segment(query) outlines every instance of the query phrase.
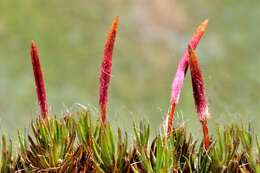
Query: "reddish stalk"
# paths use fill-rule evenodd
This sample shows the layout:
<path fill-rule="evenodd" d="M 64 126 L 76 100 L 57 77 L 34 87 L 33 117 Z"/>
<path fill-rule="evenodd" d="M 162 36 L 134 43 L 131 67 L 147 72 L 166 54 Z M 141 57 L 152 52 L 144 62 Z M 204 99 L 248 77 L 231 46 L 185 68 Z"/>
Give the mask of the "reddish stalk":
<path fill-rule="evenodd" d="M 168 137 L 172 131 L 172 125 L 174 120 L 174 116 L 176 104 L 175 102 L 171 102 L 171 105 L 168 117 L 167 124 L 168 122 L 167 127 L 167 131 Z"/>
<path fill-rule="evenodd" d="M 209 134 L 208 130 L 207 121 L 209 117 L 208 106 L 208 104 L 206 96 L 204 81 L 203 76 L 201 71 L 199 62 L 196 54 L 194 50 L 193 50 L 191 46 L 188 46 L 188 51 L 189 53 L 191 77 L 192 81 L 193 93 L 195 103 L 198 115 L 198 117 L 202 125 L 203 132 L 204 136 L 204 146 L 206 150 L 208 150 L 210 143 Z"/>
<path fill-rule="evenodd" d="M 112 59 L 113 51 L 116 35 L 117 32 L 119 19 L 117 15 L 114 20 L 112 24 L 112 26 L 108 34 L 106 43 L 104 48 L 104 52 L 102 60 L 100 78 L 100 86 L 99 105 L 100 107 L 101 119 L 104 126 L 106 124 L 107 112 L 108 92 L 108 91 L 110 80 L 112 69 Z"/>
<path fill-rule="evenodd" d="M 175 108 L 178 103 L 180 96 L 181 91 L 183 86 L 184 79 L 189 65 L 189 56 L 188 51 L 186 48 L 183 54 L 179 63 L 177 69 L 175 76 L 172 83 L 171 96 L 170 105 L 170 109 L 168 117 L 167 126 L 167 133 L 168 135 L 171 133 L 172 129 L 172 124 L 173 124 Z M 197 49 L 196 48 L 205 32 L 206 29 L 208 25 L 208 20 L 204 20 L 197 28 L 190 41 L 189 44 L 193 49 Z"/>
<path fill-rule="evenodd" d="M 203 133 L 203 141 L 205 149 L 208 150 L 208 149 L 210 145 L 209 132 L 208 131 L 207 120 L 203 120 L 205 121 L 201 121 Z"/>
<path fill-rule="evenodd" d="M 31 44 L 31 59 L 33 70 L 34 75 L 36 92 L 39 106 L 40 106 L 41 116 L 41 118 L 45 120 L 48 119 L 48 105 L 46 93 L 43 76 L 40 63 L 39 57 L 36 45 L 34 41 L 32 41 Z"/>

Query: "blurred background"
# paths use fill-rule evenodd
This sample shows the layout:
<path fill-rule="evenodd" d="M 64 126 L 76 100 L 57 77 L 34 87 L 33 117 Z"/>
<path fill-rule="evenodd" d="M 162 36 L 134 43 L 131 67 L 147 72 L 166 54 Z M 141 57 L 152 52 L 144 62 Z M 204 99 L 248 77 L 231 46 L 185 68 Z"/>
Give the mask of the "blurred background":
<path fill-rule="evenodd" d="M 17 133 L 17 129 L 24 129 L 38 113 L 29 49 L 31 40 L 35 40 L 38 46 L 47 90 L 49 103 L 53 114 L 60 116 L 62 112 L 74 109 L 76 103 L 98 107 L 98 87 L 100 64 L 103 51 L 104 42 L 114 16 L 120 15 L 120 25 L 113 58 L 113 76 L 111 80 L 109 107 L 109 119 L 113 124 L 126 130 L 130 129 L 133 120 L 145 119 L 151 122 L 152 131 L 156 133 L 169 106 L 171 83 L 178 61 L 197 26 L 205 19 L 209 18 L 209 27 L 197 50 L 205 77 L 211 115 L 210 126 L 213 127 L 217 124 L 246 121 L 252 121 L 258 131 L 260 129 L 257 125 L 260 121 L 259 109 L 260 105 L 260 53 L 259 49 L 260 43 L 259 21 L 260 13 L 260 0 L 244 1 L 229 0 L 225 1 L 208 1 L 204 0 L 188 1 L 166 0 L 118 0 L 104 1 L 76 0 L 72 1 L 66 0 L 47 1 L 43 0 L 25 0 L 21 1 L 9 0 L 0 0 L 0 132 L 13 136 Z M 200 130 L 193 101 L 190 76 L 188 72 L 178 108 L 177 122 L 185 122 L 187 127 L 196 135 Z"/>

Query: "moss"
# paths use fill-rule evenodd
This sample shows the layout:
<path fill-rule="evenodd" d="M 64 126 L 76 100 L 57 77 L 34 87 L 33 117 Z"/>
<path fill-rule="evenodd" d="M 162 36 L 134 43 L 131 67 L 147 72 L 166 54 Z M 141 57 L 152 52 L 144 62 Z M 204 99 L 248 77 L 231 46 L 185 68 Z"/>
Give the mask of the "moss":
<path fill-rule="evenodd" d="M 92 112 L 83 110 L 77 112 L 65 115 L 61 120 L 53 116 L 46 121 L 40 120 L 36 120 L 31 123 L 31 134 L 18 133 L 19 147 L 13 152 L 12 142 L 7 142 L 6 137 L 2 136 L 2 146 L 1 169 L 1 173 L 14 172 L 74 172 L 103 172 L 107 173 L 112 172 L 120 173 L 131 172 L 153 172 L 158 173 L 175 172 L 258 172 L 260 169 L 259 159 L 260 143 L 253 131 L 251 126 L 237 125 L 234 124 L 223 128 L 216 128 L 216 134 L 210 139 L 213 141 L 208 151 L 205 150 L 202 143 L 199 139 L 193 139 L 192 135 L 186 131 L 185 127 L 175 127 L 169 137 L 159 134 L 152 138 L 149 133 L 150 129 L 149 124 L 140 121 L 139 126 L 135 125 L 133 131 L 134 136 L 129 143 L 128 134 L 123 132 L 119 128 L 117 132 L 113 131 L 109 122 L 105 128 L 101 122 L 92 120 Z"/>

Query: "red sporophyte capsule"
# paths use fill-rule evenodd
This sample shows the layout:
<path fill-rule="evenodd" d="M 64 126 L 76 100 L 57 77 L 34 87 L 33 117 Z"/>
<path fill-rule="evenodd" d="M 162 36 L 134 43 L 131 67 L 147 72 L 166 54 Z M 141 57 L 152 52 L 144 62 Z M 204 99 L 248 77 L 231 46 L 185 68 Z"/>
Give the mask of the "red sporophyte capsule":
<path fill-rule="evenodd" d="M 175 108 L 178 103 L 180 96 L 181 91 L 183 86 L 184 79 L 189 65 L 189 58 L 188 51 L 186 48 L 178 65 L 175 76 L 172 83 L 171 95 L 170 106 L 169 114 L 167 120 L 167 133 L 168 135 L 171 133 L 172 129 L 172 124 L 173 124 Z M 197 27 L 196 31 L 193 35 L 189 43 L 190 46 L 194 49 L 196 49 L 197 45 L 199 44 L 200 40 L 204 34 L 206 29 L 208 25 L 208 20 L 206 19 Z"/>
<path fill-rule="evenodd" d="M 198 117 L 202 125 L 203 132 L 204 136 L 204 146 L 206 150 L 207 150 L 210 144 L 209 134 L 208 132 L 207 121 L 209 117 L 208 104 L 205 90 L 205 86 L 203 76 L 200 67 L 198 59 L 196 54 L 194 50 L 191 46 L 188 46 L 190 68 L 191 74 L 192 83 L 193 93 L 195 103 L 198 115 Z"/>
<path fill-rule="evenodd" d="M 48 119 L 48 105 L 46 92 L 44 82 L 43 76 L 40 63 L 39 57 L 36 45 L 34 41 L 32 41 L 31 44 L 31 59 L 33 70 L 34 75 L 36 92 L 39 106 L 40 106 L 41 116 L 41 118 L 45 120 Z"/>
<path fill-rule="evenodd" d="M 99 105 L 100 107 L 101 119 L 104 126 L 106 123 L 108 95 L 108 91 L 109 85 L 112 69 L 112 59 L 113 49 L 115 41 L 117 30 L 118 28 L 119 18 L 117 15 L 114 20 L 112 24 L 112 26 L 108 34 L 106 44 L 105 42 L 104 52 L 102 60 L 100 76 L 100 86 Z"/>

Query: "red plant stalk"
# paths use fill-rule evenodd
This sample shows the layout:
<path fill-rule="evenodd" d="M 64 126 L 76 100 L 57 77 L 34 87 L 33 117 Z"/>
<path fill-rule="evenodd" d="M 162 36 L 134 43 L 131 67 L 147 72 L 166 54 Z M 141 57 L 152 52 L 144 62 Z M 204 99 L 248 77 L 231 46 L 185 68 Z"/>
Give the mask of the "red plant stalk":
<path fill-rule="evenodd" d="M 190 45 L 188 48 L 190 62 L 191 80 L 192 78 L 193 95 L 194 99 L 198 115 L 198 117 L 202 125 L 203 132 L 204 136 L 204 146 L 206 150 L 209 148 L 210 143 L 209 134 L 208 130 L 207 121 L 209 117 L 208 104 L 206 96 L 204 81 L 203 76 L 201 71 L 199 62 L 196 54 L 194 50 Z"/>
<path fill-rule="evenodd" d="M 43 76 L 40 63 L 39 57 L 36 45 L 34 41 L 32 41 L 31 46 L 31 59 L 33 70 L 35 82 L 36 91 L 39 107 L 40 105 L 41 117 L 41 118 L 45 120 L 48 119 L 48 105 L 46 93 Z"/>
<path fill-rule="evenodd" d="M 182 89 L 185 76 L 189 65 L 189 60 L 188 51 L 189 50 L 185 49 L 184 53 L 181 58 L 180 62 L 179 62 L 176 73 L 172 83 L 171 96 L 170 105 L 170 109 L 167 121 L 167 133 L 168 135 L 171 133 L 172 129 L 172 124 L 173 124 L 175 108 L 179 101 L 180 95 Z M 193 49 L 197 49 L 196 48 L 205 32 L 206 29 L 208 25 L 208 20 L 206 19 L 197 27 L 196 31 L 193 35 L 189 43 Z"/>
<path fill-rule="evenodd" d="M 117 31 L 118 27 L 119 19 L 117 15 L 114 20 L 112 24 L 112 26 L 108 34 L 106 44 L 105 42 L 104 52 L 102 60 L 100 78 L 100 86 L 99 105 L 100 107 L 101 119 L 104 126 L 106 123 L 107 112 L 108 92 L 109 85 L 112 69 L 112 59 L 113 49 L 115 41 Z"/>

